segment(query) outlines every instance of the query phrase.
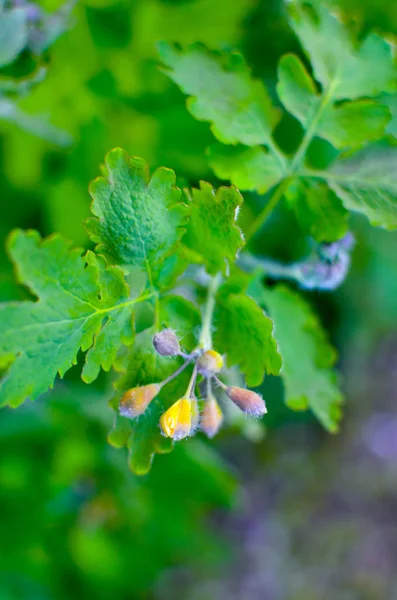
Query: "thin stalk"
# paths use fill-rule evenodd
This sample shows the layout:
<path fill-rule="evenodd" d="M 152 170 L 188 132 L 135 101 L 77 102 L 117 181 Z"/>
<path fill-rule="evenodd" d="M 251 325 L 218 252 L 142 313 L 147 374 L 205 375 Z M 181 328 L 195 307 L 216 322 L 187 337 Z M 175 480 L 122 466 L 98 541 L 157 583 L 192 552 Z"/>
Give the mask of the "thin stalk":
<path fill-rule="evenodd" d="M 159 384 L 162 388 L 175 378 L 182 372 L 184 371 L 186 367 L 190 364 L 190 360 L 188 360 L 180 366 L 177 370 L 161 382 Z"/>
<path fill-rule="evenodd" d="M 224 390 L 225 390 L 229 387 L 221 381 L 216 375 L 213 375 L 212 377 L 220 387 Z"/>
<path fill-rule="evenodd" d="M 289 173 L 290 175 L 294 174 L 301 164 L 310 143 L 315 134 L 319 122 L 324 111 L 332 97 L 333 92 L 336 82 L 333 82 L 323 96 L 315 116 L 305 134 L 295 154 L 290 166 Z"/>
<path fill-rule="evenodd" d="M 206 303 L 204 308 L 202 320 L 202 326 L 199 341 L 199 347 L 203 348 L 206 350 L 212 348 L 212 335 L 211 331 L 214 308 L 215 308 L 215 297 L 222 278 L 220 272 L 212 278 L 208 288 Z"/>
<path fill-rule="evenodd" d="M 197 376 L 197 368 L 196 364 L 195 364 L 185 395 L 186 397 L 190 398 L 195 395 L 194 394 L 194 390 Z"/>
<path fill-rule="evenodd" d="M 282 198 L 287 187 L 290 179 L 286 178 L 277 186 L 274 192 L 269 201 L 261 212 L 256 218 L 249 229 L 246 235 L 246 243 L 248 243 L 254 236 L 263 225 L 274 209 Z"/>
<path fill-rule="evenodd" d="M 319 122 L 324 111 L 332 97 L 333 92 L 336 82 L 333 82 L 325 93 L 319 106 L 317 112 L 305 134 L 289 166 L 286 171 L 284 179 L 278 185 L 275 189 L 269 201 L 250 227 L 246 235 L 246 243 L 252 238 L 264 224 L 274 209 L 281 200 L 289 184 L 290 180 L 296 173 L 300 166 L 310 144 L 314 136 Z"/>
<path fill-rule="evenodd" d="M 272 154 L 273 154 L 278 161 L 283 171 L 285 170 L 286 166 L 286 159 L 285 157 L 276 144 L 271 137 L 267 142 L 267 145 Z"/>
<path fill-rule="evenodd" d="M 260 269 L 268 277 L 275 279 L 291 279 L 298 280 L 300 274 L 299 263 L 287 264 L 286 265 L 270 259 L 257 258 L 247 253 L 241 255 L 237 261 L 237 265 L 243 269 L 251 272 Z"/>
<path fill-rule="evenodd" d="M 146 294 L 141 296 L 137 298 L 129 300 L 123 303 L 117 304 L 109 308 L 98 309 L 95 307 L 92 308 L 95 308 L 96 313 L 106 313 L 118 310 L 127 306 L 132 306 L 141 302 L 143 302 L 153 297 L 153 293 L 148 293 Z"/>

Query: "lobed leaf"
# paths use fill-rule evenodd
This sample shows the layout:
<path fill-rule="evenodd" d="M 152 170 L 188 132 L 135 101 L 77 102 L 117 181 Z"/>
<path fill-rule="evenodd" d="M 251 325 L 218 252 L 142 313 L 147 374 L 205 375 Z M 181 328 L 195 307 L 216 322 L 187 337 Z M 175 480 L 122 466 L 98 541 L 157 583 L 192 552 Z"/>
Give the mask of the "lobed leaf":
<path fill-rule="evenodd" d="M 282 359 L 278 351 L 277 343 L 273 335 L 273 322 L 264 312 L 252 298 L 244 294 L 223 294 L 221 290 L 215 315 L 215 322 L 214 343 L 216 348 L 227 356 L 227 362 L 228 366 L 237 365 L 245 375 L 248 386 L 256 386 L 260 385 L 266 373 L 277 375 L 281 369 Z"/>
<path fill-rule="evenodd" d="M 341 415 L 340 405 L 342 401 L 342 396 L 337 384 L 336 375 L 332 369 L 336 360 L 336 353 L 328 342 L 317 318 L 306 301 L 301 296 L 282 285 L 269 289 L 262 288 L 256 295 L 258 302 L 267 307 L 274 322 L 274 335 L 280 350 L 283 360 L 281 372 L 285 387 L 286 404 L 295 410 L 305 410 L 309 407 L 321 423 L 329 432 L 336 432 Z"/>
<path fill-rule="evenodd" d="M 345 209 L 362 212 L 370 218 L 371 223 L 390 228 L 395 227 L 394 158 L 387 155 L 385 165 L 380 166 L 376 155 L 372 164 L 359 152 L 356 157 L 341 158 L 328 172 L 308 173 L 304 167 L 307 151 L 313 139 L 319 137 L 329 142 L 336 150 L 360 149 L 388 134 L 394 135 L 396 106 L 395 97 L 397 78 L 390 44 L 375 34 L 369 34 L 362 40 L 354 39 L 351 32 L 319 2 L 303 3 L 298 0 L 289 6 L 291 24 L 311 62 L 314 78 L 301 60 L 292 53 L 282 57 L 279 63 L 277 93 L 285 109 L 298 119 L 304 128 L 302 141 L 291 159 L 282 154 L 272 137 L 278 117 L 268 102 L 258 100 L 259 89 L 265 90 L 251 76 L 241 57 L 233 53 L 213 53 L 196 44 L 185 52 L 167 44 L 161 44 L 160 53 L 169 75 L 189 97 L 189 108 L 196 118 L 210 121 L 215 134 L 222 143 L 236 146 L 212 145 L 208 151 L 209 163 L 218 177 L 230 181 L 239 188 L 264 194 L 275 186 L 281 186 L 274 194 L 281 199 L 291 187 L 301 191 L 290 204 L 304 230 L 310 232 L 320 241 L 332 241 L 343 236 L 346 230 L 346 214 L 340 203 L 341 199 Z M 311 177 L 324 181 L 321 185 L 308 181 Z"/>
<path fill-rule="evenodd" d="M 166 42 L 161 42 L 158 46 L 161 60 L 167 67 L 166 71 L 170 78 L 189 96 L 188 107 L 193 116 L 199 120 L 209 121 L 214 135 L 222 142 L 228 144 L 240 143 L 250 146 L 271 143 L 271 134 L 280 117 L 279 109 L 274 108 L 266 89 L 261 82 L 254 79 L 240 54 L 223 55 L 209 51 L 203 46 L 196 44 L 184 51 Z"/>
<path fill-rule="evenodd" d="M 280 163 L 274 156 L 261 147 L 248 148 L 244 146 L 240 145 L 233 147 L 220 144 L 213 144 L 207 151 L 209 163 L 216 175 L 221 179 L 232 181 L 237 188 L 245 190 L 256 190 L 260 193 L 264 193 L 279 182 L 284 176 L 285 172 Z"/>
<path fill-rule="evenodd" d="M 352 99 L 367 97 L 374 97 L 383 92 L 394 89 L 396 77 L 391 45 L 376 34 L 370 33 L 361 43 L 353 42 L 347 28 L 319 2 L 309 7 L 303 3 L 298 1 L 291 4 L 290 8 L 291 24 L 312 64 L 315 78 L 335 100 Z"/>
<path fill-rule="evenodd" d="M 372 145 L 350 156 L 340 158 L 325 172 L 312 175 L 324 179 L 341 199 L 346 209 L 364 214 L 374 226 L 379 226 L 390 230 L 397 228 L 397 147 L 381 143 Z"/>
<path fill-rule="evenodd" d="M 303 64 L 297 56 L 291 54 L 285 56 L 280 59 L 278 73 L 279 79 L 277 89 L 279 97 L 285 108 L 301 122 L 305 129 L 315 128 L 315 135 L 327 140 L 338 149 L 359 147 L 369 141 L 379 139 L 383 134 L 387 125 L 392 117 L 388 107 L 367 99 L 334 105 L 338 98 L 333 87 L 324 89 L 322 94 L 318 93 L 314 82 Z"/>
<path fill-rule="evenodd" d="M 344 237 L 348 230 L 348 213 L 338 196 L 331 190 L 327 186 L 324 182 L 302 178 L 293 182 L 289 187 L 286 193 L 286 199 L 289 205 L 294 211 L 299 224 L 304 233 L 314 238 L 317 242 L 321 242 L 340 239 Z"/>
<path fill-rule="evenodd" d="M 204 263 L 209 274 L 215 274 L 219 271 L 224 273 L 234 262 L 239 251 L 244 244 L 242 232 L 236 224 L 239 209 L 243 201 L 241 194 L 233 187 L 221 187 L 216 192 L 210 183 L 200 182 L 200 189 L 193 188 L 190 196 L 190 219 L 184 239 L 184 245 L 195 252 L 201 258 L 200 262 Z"/>
<path fill-rule="evenodd" d="M 141 158 L 131 157 L 119 147 L 106 154 L 104 176 L 97 179 L 90 185 L 90 192 L 93 199 L 91 210 L 95 217 L 87 220 L 87 230 L 91 238 L 97 245 L 97 251 L 105 256 L 112 263 L 127 267 L 138 266 L 151 272 L 152 266 L 157 264 L 174 251 L 185 230 L 188 214 L 187 206 L 181 202 L 181 192 L 175 185 L 175 174 L 171 169 L 160 168 L 150 177 L 147 163 Z"/>
<path fill-rule="evenodd" d="M 89 252 L 82 258 L 80 248 L 71 248 L 71 244 L 58 235 L 42 240 L 37 232 L 15 231 L 10 237 L 8 247 L 11 258 L 15 264 L 19 280 L 37 297 L 37 301 L 13 302 L 0 306 L 0 356 L 12 358 L 13 362 L 0 387 L 0 405 L 17 406 L 28 397 L 35 398 L 52 386 L 58 372 L 61 376 L 74 364 L 79 350 L 88 351 L 82 378 L 89 383 L 98 375 L 100 367 L 109 370 L 115 360 L 117 351 L 121 344 L 130 344 L 133 339 L 133 326 L 132 315 L 133 305 L 141 299 L 129 299 L 129 289 L 120 270 L 115 267 L 108 267 L 104 259 Z"/>

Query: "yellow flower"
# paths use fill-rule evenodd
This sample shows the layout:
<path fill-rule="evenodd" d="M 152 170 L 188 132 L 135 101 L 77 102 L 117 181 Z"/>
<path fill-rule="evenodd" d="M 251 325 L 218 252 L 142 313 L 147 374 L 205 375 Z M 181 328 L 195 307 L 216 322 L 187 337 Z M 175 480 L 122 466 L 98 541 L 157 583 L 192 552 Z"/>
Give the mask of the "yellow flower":
<path fill-rule="evenodd" d="M 182 397 L 176 402 L 166 411 L 162 415 L 160 419 L 160 426 L 162 431 L 165 436 L 170 437 L 177 441 L 189 436 L 194 431 L 194 422 L 196 419 L 196 406 L 195 401 L 187 397 Z"/>
<path fill-rule="evenodd" d="M 119 411 L 122 416 L 130 418 L 134 418 L 142 414 L 156 395 L 158 394 L 161 388 L 159 384 L 154 383 L 143 386 L 130 389 L 125 393 L 121 399 L 119 407 Z"/>
<path fill-rule="evenodd" d="M 209 377 L 219 372 L 223 367 L 224 363 L 222 355 L 214 350 L 208 350 L 201 355 L 197 360 L 197 369 L 200 374 L 206 377 Z"/>
<path fill-rule="evenodd" d="M 211 439 L 219 430 L 223 421 L 223 414 L 219 405 L 215 397 L 212 394 L 207 397 L 201 416 L 200 423 L 201 430 Z"/>

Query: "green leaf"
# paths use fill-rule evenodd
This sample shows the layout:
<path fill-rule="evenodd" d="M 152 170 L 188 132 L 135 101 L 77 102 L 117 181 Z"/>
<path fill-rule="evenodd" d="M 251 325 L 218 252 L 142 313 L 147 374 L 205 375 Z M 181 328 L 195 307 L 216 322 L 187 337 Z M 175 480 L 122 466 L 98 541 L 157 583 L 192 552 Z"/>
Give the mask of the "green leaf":
<path fill-rule="evenodd" d="M 163 291 L 174 287 L 178 279 L 186 270 L 189 264 L 188 256 L 187 258 L 184 246 L 180 245 L 174 253 L 166 258 L 160 263 L 154 266 L 152 271 L 153 279 L 153 283 L 156 289 Z"/>
<path fill-rule="evenodd" d="M 181 202 L 181 192 L 175 185 L 175 174 L 171 169 L 160 168 L 150 177 L 147 163 L 141 158 L 131 157 L 119 147 L 106 154 L 104 167 L 105 177 L 100 177 L 91 183 L 90 190 L 93 201 L 91 209 L 95 217 L 87 220 L 87 230 L 92 240 L 98 244 L 97 249 L 99 253 L 104 254 L 111 263 L 125 266 L 138 266 L 151 272 L 152 266 L 160 262 L 174 251 L 185 230 L 188 214 L 186 205 Z"/>
<path fill-rule="evenodd" d="M 313 67 L 315 78 L 334 99 L 355 99 L 365 97 L 374 97 L 383 92 L 394 88 L 395 80 L 395 71 L 393 60 L 391 45 L 376 34 L 369 34 L 359 45 L 351 39 L 349 30 L 321 4 L 316 2 L 314 8 L 299 2 L 295 2 L 290 5 L 291 24 L 310 60 Z"/>
<path fill-rule="evenodd" d="M 346 209 L 364 214 L 374 226 L 379 226 L 389 230 L 397 228 L 397 147 L 383 144 L 372 145 L 350 156 L 338 160 L 325 172 L 313 173 L 313 176 L 325 179 L 333 190 L 341 199 Z"/>
<path fill-rule="evenodd" d="M 289 4 L 292 25 L 313 67 L 314 80 L 298 56 L 286 55 L 280 61 L 277 91 L 283 106 L 303 124 L 304 134 L 294 156 L 290 158 L 283 154 L 273 139 L 274 128 L 279 118 L 269 102 L 262 99 L 264 88 L 252 78 L 241 56 L 234 53 L 214 53 L 197 44 L 184 51 L 163 42 L 160 47 L 160 54 L 168 74 L 189 97 L 188 108 L 197 119 L 211 121 L 214 133 L 223 144 L 235 144 L 232 148 L 216 144 L 208 149 L 209 163 L 219 178 L 229 180 L 238 187 L 263 194 L 278 186 L 268 201 L 269 211 L 281 200 L 291 185 L 310 190 L 307 198 L 291 203 L 301 224 L 320 241 L 340 238 L 346 229 L 346 214 L 332 192 L 308 182 L 308 178 L 314 177 L 327 182 L 349 210 L 359 210 L 369 215 L 371 222 L 394 228 L 394 212 L 390 181 L 394 178 L 387 172 L 386 199 L 383 190 L 370 190 L 364 182 L 366 198 L 359 182 L 361 200 L 357 199 L 356 184 L 347 183 L 349 194 L 336 180 L 340 181 L 339 169 L 346 159 L 332 167 L 329 178 L 323 173 L 309 173 L 303 168 L 315 138 L 322 138 L 339 150 L 360 149 L 394 131 L 394 96 L 390 95 L 396 88 L 397 81 L 391 45 L 377 35 L 370 34 L 360 41 L 318 2 L 304 3 L 298 0 Z M 248 235 L 254 234 L 268 213 L 265 209 Z M 369 178 L 362 172 L 360 180 Z M 374 171 L 369 166 L 369 176 Z"/>
<path fill-rule="evenodd" d="M 244 244 L 242 233 L 236 223 L 239 208 L 244 200 L 235 187 L 221 187 L 217 191 L 208 183 L 200 182 L 200 189 L 193 188 L 190 196 L 190 212 L 191 216 L 183 242 L 185 246 L 194 251 L 198 256 L 202 257 L 202 261 L 205 265 L 208 273 L 215 274 L 219 271 L 224 273 L 235 260 L 238 252 Z"/>
<path fill-rule="evenodd" d="M 316 135 L 325 139 L 339 149 L 362 146 L 365 142 L 378 139 L 382 136 L 391 117 L 388 107 L 367 99 L 335 105 L 333 104 L 338 98 L 335 94 L 333 89 L 324 89 L 324 95 L 319 94 L 313 81 L 305 67 L 298 57 L 291 54 L 283 57 L 279 64 L 279 80 L 277 88 L 279 97 L 286 109 L 300 121 L 305 129 L 312 128 Z"/>
<path fill-rule="evenodd" d="M 277 375 L 281 368 L 282 362 L 273 333 L 273 322 L 256 303 L 253 299 L 244 294 L 229 294 L 223 293 L 221 288 L 215 318 L 214 344 L 218 351 L 226 354 L 228 366 L 237 365 L 245 375 L 248 386 L 256 386 L 260 385 L 266 373 Z"/>
<path fill-rule="evenodd" d="M 389 108 L 391 115 L 391 120 L 387 126 L 386 133 L 393 136 L 393 137 L 397 138 L 397 94 L 383 94 L 378 98 L 379 102 L 385 105 Z"/>
<path fill-rule="evenodd" d="M 348 214 L 337 195 L 322 182 L 305 179 L 295 180 L 289 187 L 286 193 L 286 198 L 288 203 L 295 212 L 299 225 L 304 233 L 311 236 L 318 242 L 329 242 L 342 238 L 348 232 Z"/>
<path fill-rule="evenodd" d="M 17 8 L 0 14 L 0 67 L 7 65 L 14 61 L 27 44 L 28 38 L 28 24 L 25 10 L 22 8 Z"/>
<path fill-rule="evenodd" d="M 281 375 L 284 381 L 286 401 L 287 405 L 295 410 L 305 410 L 309 407 L 321 423 L 329 432 L 336 432 L 341 415 L 340 405 L 342 401 L 342 396 L 337 384 L 336 375 L 332 368 L 336 360 L 336 353 L 327 340 L 318 319 L 307 302 L 296 293 L 280 285 L 271 289 L 264 289 L 256 296 L 258 301 L 269 309 L 270 315 L 274 322 L 274 332 L 283 360 Z"/>
<path fill-rule="evenodd" d="M 158 46 L 161 60 L 168 67 L 166 71 L 170 78 L 189 96 L 188 107 L 193 116 L 197 119 L 211 122 L 211 127 L 214 134 L 221 142 L 228 144 L 242 143 L 248 146 L 271 143 L 271 134 L 280 117 L 279 111 L 273 107 L 268 94 L 263 84 L 253 78 L 241 55 L 236 53 L 224 54 L 209 51 L 198 43 L 184 51 L 166 42 L 161 42 Z"/>
<path fill-rule="evenodd" d="M 0 309 L 0 356 L 11 357 L 15 359 L 0 387 L 0 405 L 17 406 L 29 396 L 33 399 L 53 385 L 57 372 L 62 376 L 75 363 L 79 349 L 85 351 L 89 349 L 82 377 L 88 382 L 96 377 L 101 367 L 108 371 L 111 367 L 121 344 L 130 344 L 133 339 L 132 309 L 134 304 L 144 297 L 131 300 L 122 272 L 117 267 L 107 267 L 104 259 L 89 252 L 82 258 L 80 249 L 71 248 L 70 244 L 58 235 L 42 240 L 37 232 L 26 232 L 16 231 L 11 235 L 8 246 L 11 257 L 15 264 L 19 280 L 37 297 L 39 301 L 13 302 L 2 305 Z"/>
<path fill-rule="evenodd" d="M 144 413 L 133 421 L 117 415 L 114 428 L 108 435 L 109 443 L 119 448 L 127 444 L 129 455 L 129 466 L 134 473 L 141 475 L 146 474 L 150 469 L 154 454 L 170 452 L 173 447 L 172 439 L 162 436 L 159 426 L 159 420 L 163 411 L 180 397 L 185 391 L 190 373 L 185 371 L 162 389 L 159 395 L 150 404 Z M 139 386 L 162 381 L 176 370 L 180 364 L 180 358 L 160 357 L 155 351 L 152 344 L 153 330 L 146 330 L 136 336 L 134 345 L 119 366 L 123 369 L 124 373 L 115 383 L 117 394 L 110 404 L 118 411 L 119 398 L 129 389 Z"/>
<path fill-rule="evenodd" d="M 232 181 L 237 188 L 244 190 L 256 190 L 262 194 L 266 192 L 280 181 L 284 175 L 284 171 L 279 161 L 271 154 L 261 147 L 248 148 L 244 146 L 239 145 L 235 147 L 218 144 L 213 144 L 207 151 L 209 163 L 218 178 Z"/>

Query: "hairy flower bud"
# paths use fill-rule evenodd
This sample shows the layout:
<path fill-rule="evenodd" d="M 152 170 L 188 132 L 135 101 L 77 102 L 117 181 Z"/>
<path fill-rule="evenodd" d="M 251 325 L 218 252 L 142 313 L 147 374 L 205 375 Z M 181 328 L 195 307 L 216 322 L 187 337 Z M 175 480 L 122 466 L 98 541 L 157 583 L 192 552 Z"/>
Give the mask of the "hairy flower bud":
<path fill-rule="evenodd" d="M 158 394 L 161 388 L 159 384 L 154 383 L 143 386 L 130 389 L 125 393 L 121 399 L 119 407 L 119 411 L 122 416 L 130 418 L 134 418 L 142 414 L 156 395 Z"/>
<path fill-rule="evenodd" d="M 211 393 L 206 400 L 201 416 L 200 423 L 200 427 L 203 432 L 210 438 L 214 437 L 217 433 L 222 425 L 223 419 L 223 415 L 218 403 L 215 397 Z"/>
<path fill-rule="evenodd" d="M 222 368 L 224 363 L 223 358 L 219 353 L 214 350 L 208 350 L 201 355 L 197 360 L 196 364 L 198 373 L 206 377 L 209 377 L 219 372 Z"/>
<path fill-rule="evenodd" d="M 267 413 L 266 404 L 260 395 L 252 391 L 238 387 L 232 386 L 225 390 L 228 397 L 244 412 L 256 417 L 260 417 Z"/>
<path fill-rule="evenodd" d="M 179 354 L 181 350 L 177 337 L 172 329 L 164 329 L 154 335 L 153 340 L 153 345 L 157 353 L 163 356 L 175 356 Z"/>
<path fill-rule="evenodd" d="M 198 403 L 196 397 L 192 397 L 194 398 L 191 398 L 191 413 L 192 431 L 194 431 L 197 427 L 199 423 L 200 417 L 200 413 Z"/>
<path fill-rule="evenodd" d="M 189 436 L 194 431 L 195 409 L 192 399 L 187 397 L 182 397 L 176 402 L 166 411 L 162 415 L 160 419 L 160 425 L 162 432 L 166 437 L 170 437 L 177 441 Z"/>

